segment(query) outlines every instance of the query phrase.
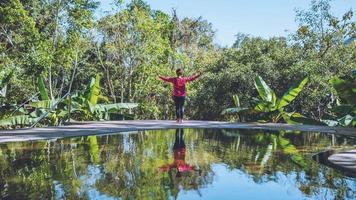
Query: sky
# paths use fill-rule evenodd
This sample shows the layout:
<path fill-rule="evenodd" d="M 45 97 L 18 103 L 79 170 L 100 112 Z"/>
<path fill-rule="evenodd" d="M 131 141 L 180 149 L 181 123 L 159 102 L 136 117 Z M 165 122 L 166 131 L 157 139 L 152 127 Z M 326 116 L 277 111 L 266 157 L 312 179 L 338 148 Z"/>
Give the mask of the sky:
<path fill-rule="evenodd" d="M 298 25 L 295 21 L 296 9 L 308 9 L 310 4 L 310 0 L 144 0 L 155 10 L 162 10 L 168 13 L 172 13 L 172 8 L 175 8 L 179 17 L 191 17 L 196 18 L 201 16 L 209 22 L 211 22 L 216 33 L 215 42 L 222 46 L 230 46 L 234 43 L 236 33 L 242 33 L 267 38 L 275 36 L 285 36 L 296 31 Z M 344 13 L 351 9 L 356 13 L 356 0 L 334 0 L 331 4 L 331 10 L 333 15 L 341 18 Z M 104 15 L 105 11 L 112 11 L 112 0 L 101 0 L 99 8 L 96 14 L 97 17 Z M 353 19 L 355 22 L 356 18 L 354 15 Z M 126 3 L 131 0 L 125 0 Z"/>

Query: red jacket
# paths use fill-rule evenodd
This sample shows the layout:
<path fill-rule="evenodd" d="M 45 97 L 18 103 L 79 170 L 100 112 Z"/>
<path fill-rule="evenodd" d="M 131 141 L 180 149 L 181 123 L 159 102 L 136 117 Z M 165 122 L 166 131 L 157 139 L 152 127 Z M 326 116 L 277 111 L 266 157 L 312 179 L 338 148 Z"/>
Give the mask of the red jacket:
<path fill-rule="evenodd" d="M 166 82 L 174 83 L 173 84 L 174 86 L 172 94 L 174 96 L 186 96 L 186 86 L 185 88 L 186 83 L 187 83 L 196 79 L 201 75 L 198 74 L 193 76 L 187 77 L 169 77 L 159 76 L 160 79 Z"/>

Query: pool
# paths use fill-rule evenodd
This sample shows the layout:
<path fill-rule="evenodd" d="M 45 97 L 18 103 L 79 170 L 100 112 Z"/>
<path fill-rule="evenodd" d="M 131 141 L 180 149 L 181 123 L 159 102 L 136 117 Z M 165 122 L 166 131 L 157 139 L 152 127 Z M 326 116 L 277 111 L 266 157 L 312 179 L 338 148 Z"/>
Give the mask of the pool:
<path fill-rule="evenodd" d="M 0 199 L 215 199 L 279 199 L 283 200 L 292 199 L 356 199 L 356 178 L 351 175 L 316 162 L 313 158 L 317 153 L 327 150 L 335 151 L 355 148 L 356 138 L 319 133 L 289 132 L 275 132 L 244 130 L 201 129 L 171 129 L 167 130 L 144 131 L 95 136 L 89 136 L 18 143 L 10 143 L 0 144 Z"/>

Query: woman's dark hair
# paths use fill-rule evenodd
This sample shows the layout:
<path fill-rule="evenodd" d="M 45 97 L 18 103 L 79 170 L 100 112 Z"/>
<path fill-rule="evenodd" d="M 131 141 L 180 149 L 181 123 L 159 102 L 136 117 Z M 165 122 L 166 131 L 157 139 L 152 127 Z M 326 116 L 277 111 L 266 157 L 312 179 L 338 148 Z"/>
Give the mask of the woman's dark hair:
<path fill-rule="evenodd" d="M 183 70 L 180 68 L 176 70 L 176 75 L 178 76 L 182 76 L 183 74 Z"/>

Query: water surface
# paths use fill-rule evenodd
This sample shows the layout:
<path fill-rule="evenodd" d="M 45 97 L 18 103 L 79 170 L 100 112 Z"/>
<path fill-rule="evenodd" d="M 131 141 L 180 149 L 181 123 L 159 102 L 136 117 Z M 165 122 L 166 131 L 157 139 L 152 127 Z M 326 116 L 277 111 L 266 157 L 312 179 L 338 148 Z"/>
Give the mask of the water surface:
<path fill-rule="evenodd" d="M 350 149 L 355 148 L 356 138 L 317 133 L 265 132 L 246 130 L 187 129 L 174 129 L 170 130 L 149 131 L 97 136 L 92 136 L 69 138 L 53 141 L 41 141 L 0 144 L 0 199 L 215 199 L 279 199 L 283 200 L 292 199 L 356 199 L 356 179 L 339 171 L 320 164 L 312 159 L 313 154 L 327 149 L 332 150 Z"/>

